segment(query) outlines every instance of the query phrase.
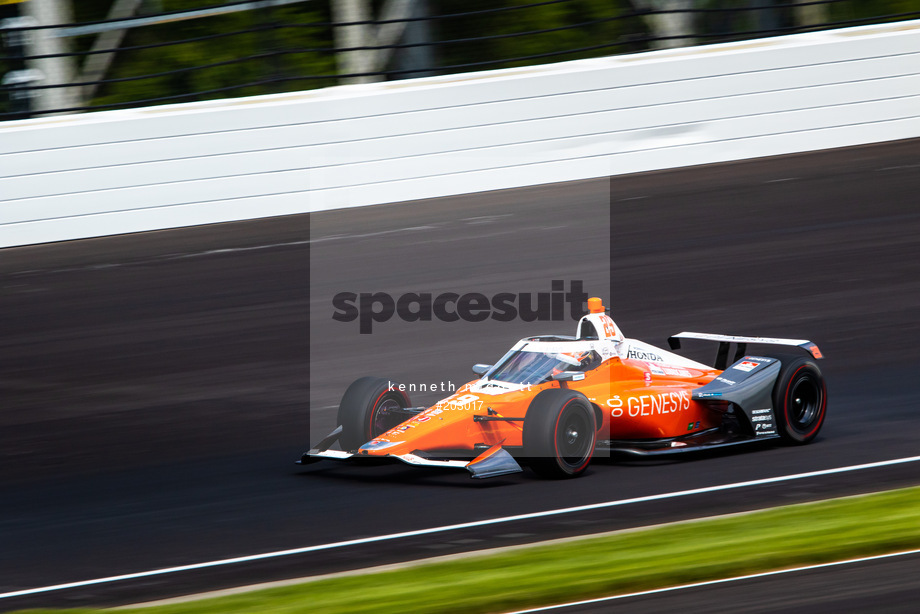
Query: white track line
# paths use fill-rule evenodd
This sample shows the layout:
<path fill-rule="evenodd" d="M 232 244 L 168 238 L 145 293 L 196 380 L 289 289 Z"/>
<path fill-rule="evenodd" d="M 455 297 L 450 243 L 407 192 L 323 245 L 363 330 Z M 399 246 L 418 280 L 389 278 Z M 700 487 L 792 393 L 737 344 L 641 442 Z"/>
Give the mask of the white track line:
<path fill-rule="evenodd" d="M 920 554 L 920 549 L 859 558 L 773 571 L 682 585 L 677 586 L 598 598 L 516 611 L 507 614 L 527 614 L 551 611 L 557 609 L 587 605 L 635 597 L 645 596 L 733 582 L 817 569 L 858 563 L 915 554 Z"/>
<path fill-rule="evenodd" d="M 1 593 L 0 599 L 12 598 L 62 590 L 188 571 L 309 553 L 313 552 L 446 532 L 505 523 L 608 508 L 661 500 L 810 478 L 891 466 L 920 461 L 920 456 L 904 458 L 755 480 L 626 499 L 516 515 L 377 536 L 336 542 L 279 551 L 140 572 Z"/>

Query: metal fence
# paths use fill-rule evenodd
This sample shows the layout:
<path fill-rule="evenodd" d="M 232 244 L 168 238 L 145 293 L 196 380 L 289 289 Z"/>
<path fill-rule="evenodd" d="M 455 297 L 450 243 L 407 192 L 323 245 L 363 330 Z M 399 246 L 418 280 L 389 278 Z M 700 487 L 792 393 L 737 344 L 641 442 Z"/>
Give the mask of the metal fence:
<path fill-rule="evenodd" d="M 258 0 L 223 2 L 189 0 L 0 0 L 3 55 L 0 59 L 0 120 L 302 90 L 344 83 L 356 83 L 483 70 L 769 36 L 920 17 L 920 0 L 560 0 L 534 1 L 410 0 Z"/>

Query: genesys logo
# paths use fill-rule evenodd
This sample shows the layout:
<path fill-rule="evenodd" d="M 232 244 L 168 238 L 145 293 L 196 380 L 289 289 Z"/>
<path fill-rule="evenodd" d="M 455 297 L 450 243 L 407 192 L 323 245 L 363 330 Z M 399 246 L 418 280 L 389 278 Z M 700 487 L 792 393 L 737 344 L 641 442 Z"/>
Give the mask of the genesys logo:
<path fill-rule="evenodd" d="M 572 280 L 568 282 L 568 291 L 564 280 L 552 280 L 550 292 L 524 293 L 499 292 L 491 296 L 475 292 L 463 294 L 448 292 L 438 294 L 419 292 L 406 293 L 396 298 L 385 292 L 364 293 L 340 292 L 333 297 L 333 319 L 340 322 L 352 322 L 359 319 L 359 334 L 371 334 L 375 323 L 386 322 L 396 315 L 405 322 L 430 321 L 435 319 L 445 322 L 481 322 L 489 319 L 504 322 L 520 319 L 526 322 L 539 321 L 563 321 L 568 317 L 576 321 L 588 313 L 586 306 L 588 295 L 583 289 L 583 280 Z"/>

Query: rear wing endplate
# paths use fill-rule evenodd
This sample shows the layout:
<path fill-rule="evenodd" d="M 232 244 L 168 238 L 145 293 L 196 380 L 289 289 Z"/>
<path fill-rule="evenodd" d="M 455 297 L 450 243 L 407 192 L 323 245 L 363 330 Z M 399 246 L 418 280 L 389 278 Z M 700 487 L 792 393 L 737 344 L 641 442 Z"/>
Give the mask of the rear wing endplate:
<path fill-rule="evenodd" d="M 816 359 L 822 359 L 823 355 L 816 344 L 807 340 L 739 336 L 689 332 L 682 332 L 668 338 L 669 347 L 673 350 L 681 349 L 680 339 L 697 339 L 718 342 L 719 348 L 714 367 L 723 370 L 727 367 L 730 344 L 735 343 L 737 347 L 733 361 L 737 361 L 747 353 L 747 344 L 759 344 L 789 346 L 802 348 Z"/>

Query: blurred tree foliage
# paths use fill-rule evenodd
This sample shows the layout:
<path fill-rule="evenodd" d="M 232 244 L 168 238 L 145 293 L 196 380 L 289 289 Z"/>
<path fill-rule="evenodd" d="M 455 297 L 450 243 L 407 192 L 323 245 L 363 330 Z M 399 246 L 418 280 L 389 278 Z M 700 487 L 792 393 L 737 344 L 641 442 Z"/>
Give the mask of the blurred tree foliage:
<path fill-rule="evenodd" d="M 340 0 L 313 0 L 292 4 L 132 28 L 127 33 L 102 83 L 87 105 L 111 107 L 165 103 L 264 94 L 324 87 L 338 83 L 331 2 Z M 642 10 L 668 8 L 668 0 L 424 0 L 429 18 L 421 38 L 432 42 L 432 52 L 424 56 L 435 65 L 431 74 L 493 69 L 646 50 L 654 33 Z M 789 32 L 807 24 L 795 0 L 694 0 L 693 29 L 699 43 Z M 809 8 L 824 21 L 844 25 L 888 15 L 920 14 L 920 0 L 841 0 Z M 143 0 L 139 16 L 220 6 L 232 3 L 215 0 Z M 105 20 L 115 0 L 72 0 L 75 23 Z M 70 40 L 74 52 L 87 52 L 97 35 L 82 35 Z M 0 58 L 0 75 L 18 67 L 16 58 Z M 372 0 L 373 15 L 380 16 L 385 0 Z M 88 56 L 76 56 L 77 71 Z M 9 5 L 3 7 L 8 13 L 15 10 Z M 0 113 L 6 101 L 0 99 Z"/>
<path fill-rule="evenodd" d="M 459 17 L 443 17 L 435 22 L 436 32 L 435 41 L 457 41 L 438 45 L 437 54 L 439 66 L 494 69 L 548 62 L 594 57 L 644 49 L 644 44 L 635 42 L 648 36 L 647 26 L 637 15 L 635 7 L 627 0 L 578 0 L 533 6 L 534 0 L 508 0 L 504 2 L 459 0 L 432 2 L 437 8 L 437 15 L 446 16 L 467 13 Z M 559 53 L 567 50 L 579 50 L 568 53 Z"/>
<path fill-rule="evenodd" d="M 696 7 L 701 10 L 696 19 L 696 28 L 701 42 L 714 42 L 734 39 L 733 34 L 739 32 L 751 33 L 750 37 L 765 36 L 794 32 L 807 27 L 845 27 L 853 22 L 868 23 L 891 21 L 893 16 L 913 14 L 920 17 L 920 0 L 829 0 L 825 2 L 818 0 L 697 0 Z"/>
<path fill-rule="evenodd" d="M 877 21 L 883 22 L 889 20 L 886 16 L 899 15 L 908 15 L 920 11 L 920 0 L 864 0 L 860 1 L 842 2 L 829 5 L 829 15 L 832 21 L 840 21 L 881 17 Z"/>
<path fill-rule="evenodd" d="M 140 100 L 168 102 L 263 94 L 328 86 L 338 83 L 330 1 L 315 1 L 132 29 L 125 40 L 105 84 L 90 104 L 113 105 Z M 428 0 L 435 73 L 488 68 L 499 68 L 611 54 L 643 48 L 629 41 L 649 35 L 643 23 L 635 17 L 629 0 L 572 0 L 534 5 L 534 0 L 513 0 L 499 4 L 490 0 Z M 77 22 L 104 19 L 112 0 L 81 0 L 75 8 Z M 195 0 L 160 0 L 144 5 L 148 12 L 196 9 L 224 3 Z M 87 50 L 93 38 L 85 35 L 74 42 L 78 49 Z M 379 16 L 383 1 L 374 1 L 374 14 Z M 170 41 L 177 43 L 153 48 L 138 48 Z M 558 52 L 584 48 L 590 49 L 562 54 Z"/>
<path fill-rule="evenodd" d="M 112 105 L 141 100 L 173 102 L 265 94 L 335 84 L 335 65 L 328 2 L 305 2 L 296 4 L 134 28 L 129 31 L 106 79 L 112 81 L 101 86 L 91 105 Z M 158 13 L 203 8 L 226 3 L 197 0 L 160 0 L 145 3 L 144 12 Z M 80 0 L 76 17 L 77 22 L 104 19 L 112 0 Z M 77 48 L 85 51 L 92 43 L 92 36 L 82 36 L 75 41 Z M 291 79 L 306 77 L 302 82 Z"/>

